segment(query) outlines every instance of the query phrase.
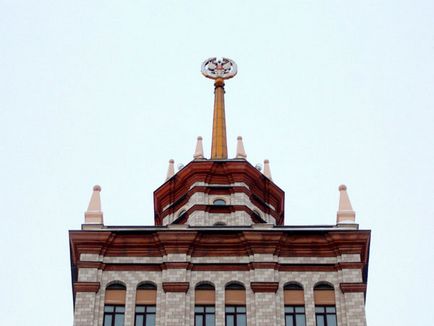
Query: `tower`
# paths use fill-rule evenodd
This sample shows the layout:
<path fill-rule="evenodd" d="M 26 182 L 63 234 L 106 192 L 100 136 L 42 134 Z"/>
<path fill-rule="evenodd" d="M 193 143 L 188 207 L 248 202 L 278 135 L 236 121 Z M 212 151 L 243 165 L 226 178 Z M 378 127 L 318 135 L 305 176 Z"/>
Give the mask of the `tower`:
<path fill-rule="evenodd" d="M 284 193 L 271 178 L 270 162 L 265 159 L 263 172 L 248 162 L 242 138 L 238 136 L 236 156 L 229 159 L 227 148 L 224 94 L 225 81 L 237 75 L 237 66 L 232 60 L 211 58 L 202 63 L 202 74 L 214 81 L 214 106 L 211 157 L 206 159 L 203 151 L 202 138 L 198 137 L 193 160 L 176 173 L 170 160 L 166 181 L 154 192 L 154 226 L 126 226 L 113 227 L 104 225 L 100 199 L 101 187 L 95 185 L 82 229 L 70 231 L 72 281 L 74 292 L 74 325 L 133 326 L 168 325 L 238 325 L 308 325 L 366 325 L 364 308 L 369 254 L 370 230 L 359 230 L 345 185 L 339 186 L 340 198 L 336 224 L 325 226 L 286 226 L 284 222 Z"/>

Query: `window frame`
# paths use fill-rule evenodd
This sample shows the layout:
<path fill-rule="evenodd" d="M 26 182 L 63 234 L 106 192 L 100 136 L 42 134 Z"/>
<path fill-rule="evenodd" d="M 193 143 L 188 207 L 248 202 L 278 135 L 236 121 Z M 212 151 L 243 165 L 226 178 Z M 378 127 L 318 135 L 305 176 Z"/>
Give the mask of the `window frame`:
<path fill-rule="evenodd" d="M 144 305 L 140 304 L 135 306 L 134 325 L 135 326 L 155 326 L 156 324 L 156 305 Z M 147 325 L 147 319 L 146 317 L 150 315 L 153 315 L 154 317 L 154 324 L 152 325 Z M 137 317 L 139 316 L 143 316 L 143 323 L 142 325 L 138 325 L 137 322 Z M 143 312 L 137 312 L 137 308 L 139 307 L 143 307 L 145 308 Z M 154 308 L 154 311 L 149 312 L 148 309 L 150 308 Z"/>
<path fill-rule="evenodd" d="M 196 318 L 197 316 L 201 316 L 202 318 L 202 326 L 215 326 L 215 319 L 216 318 L 215 311 L 215 305 L 203 305 L 199 304 L 194 306 L 194 326 L 198 326 L 196 324 Z M 214 322 L 209 325 L 207 323 L 207 318 L 205 318 L 209 315 L 212 315 L 214 318 L 213 320 Z M 196 309 L 199 308 L 203 308 L 203 312 L 197 312 Z M 213 311 L 209 312 L 208 313 L 207 308 L 212 308 Z"/>
<path fill-rule="evenodd" d="M 291 316 L 292 318 L 293 325 L 295 326 L 306 326 L 306 315 L 305 306 L 303 305 L 285 305 L 284 308 L 284 314 L 285 322 L 285 326 L 287 326 L 287 325 L 286 321 L 288 316 Z M 302 315 L 304 318 L 304 323 L 301 325 L 299 325 L 297 322 L 297 318 L 295 317 Z M 299 308 L 303 308 L 303 312 L 297 312 L 296 309 Z M 287 308 L 293 308 L 293 311 L 291 312 L 287 312 Z"/>
<path fill-rule="evenodd" d="M 104 307 L 103 322 L 103 326 L 123 326 L 125 323 L 125 305 L 121 305 L 105 304 Z M 116 325 L 116 316 L 119 315 L 123 316 L 122 323 L 122 325 Z M 106 316 L 111 316 L 111 320 L 110 324 L 106 324 Z M 113 307 L 113 311 L 111 312 L 106 310 L 107 307 Z M 115 311 L 119 308 L 123 308 L 123 311 L 119 312 Z"/>
<path fill-rule="evenodd" d="M 226 200 L 222 198 L 215 198 L 213 201 L 212 205 L 215 206 L 226 206 L 227 204 Z"/>
<path fill-rule="evenodd" d="M 337 310 L 335 305 L 315 305 L 315 317 L 316 325 L 318 325 L 318 316 L 323 316 L 324 324 L 324 326 L 336 326 L 338 325 L 337 318 Z M 329 316 L 334 316 L 334 325 L 328 325 L 328 322 L 327 317 Z M 334 312 L 327 312 L 327 308 L 333 308 L 334 310 Z M 323 308 L 325 310 L 322 312 L 317 312 L 318 307 L 319 308 Z"/>
<path fill-rule="evenodd" d="M 245 305 L 225 305 L 225 326 L 229 325 L 228 324 L 228 316 L 234 316 L 234 322 L 233 326 L 247 326 L 247 310 Z M 238 324 L 238 316 L 244 316 L 245 318 L 245 324 Z M 229 308 L 234 308 L 234 311 L 232 312 L 228 312 L 227 309 Z M 245 309 L 244 310 L 244 312 L 240 312 L 237 310 L 241 308 Z"/>

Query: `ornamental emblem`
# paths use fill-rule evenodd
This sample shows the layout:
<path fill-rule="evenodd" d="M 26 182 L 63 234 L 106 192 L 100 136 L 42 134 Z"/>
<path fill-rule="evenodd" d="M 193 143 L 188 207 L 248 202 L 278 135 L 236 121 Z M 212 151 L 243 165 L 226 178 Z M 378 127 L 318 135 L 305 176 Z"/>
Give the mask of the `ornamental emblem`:
<path fill-rule="evenodd" d="M 227 58 L 223 58 L 218 60 L 214 57 L 215 58 L 210 58 L 204 61 L 201 68 L 201 71 L 204 76 L 211 79 L 229 79 L 233 77 L 237 74 L 237 67 L 236 63 L 232 60 Z"/>

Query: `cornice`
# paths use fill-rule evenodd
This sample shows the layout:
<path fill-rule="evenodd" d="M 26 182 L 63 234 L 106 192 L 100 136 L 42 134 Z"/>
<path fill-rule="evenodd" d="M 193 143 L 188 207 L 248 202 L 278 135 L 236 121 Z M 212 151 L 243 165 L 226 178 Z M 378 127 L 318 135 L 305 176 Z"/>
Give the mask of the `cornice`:
<path fill-rule="evenodd" d="M 269 292 L 273 293 L 277 292 L 279 284 L 279 282 L 250 282 L 251 288 L 254 293 Z"/>
<path fill-rule="evenodd" d="M 352 293 L 361 292 L 365 293 L 367 288 L 367 285 L 364 283 L 340 283 L 340 288 L 343 293 Z"/>
<path fill-rule="evenodd" d="M 73 286 L 74 292 L 74 293 L 81 292 L 98 292 L 100 288 L 100 283 L 98 282 L 75 282 Z"/>
<path fill-rule="evenodd" d="M 344 269 L 362 269 L 368 264 L 368 256 L 370 236 L 370 231 L 326 231 L 306 232 L 282 231 L 272 232 L 265 230 L 196 230 L 192 229 L 182 230 L 167 230 L 161 231 L 157 230 L 147 231 L 131 231 L 127 232 L 115 231 L 102 231 L 98 232 L 82 231 L 70 231 L 70 238 L 72 265 L 81 268 L 99 268 L 103 269 L 118 268 L 116 264 L 103 264 L 99 262 L 86 262 L 78 260 L 81 253 L 95 253 L 111 257 L 163 257 L 169 254 L 183 254 L 194 257 L 250 256 L 256 254 L 269 254 L 279 257 L 336 257 L 343 254 L 360 254 L 361 263 L 343 262 L 333 265 L 335 270 Z M 253 262 L 253 268 L 271 268 L 288 271 L 294 268 L 305 268 L 291 264 L 277 264 L 273 262 Z M 185 262 L 181 263 L 166 262 L 165 265 L 151 267 L 157 270 L 179 268 L 187 268 Z M 138 268 L 134 263 L 129 268 Z M 331 268 L 322 266 L 317 268 Z M 194 269 L 203 267 L 190 267 Z"/>
<path fill-rule="evenodd" d="M 188 291 L 189 287 L 189 283 L 187 282 L 163 282 L 162 285 L 164 292 L 180 292 L 185 293 Z"/>

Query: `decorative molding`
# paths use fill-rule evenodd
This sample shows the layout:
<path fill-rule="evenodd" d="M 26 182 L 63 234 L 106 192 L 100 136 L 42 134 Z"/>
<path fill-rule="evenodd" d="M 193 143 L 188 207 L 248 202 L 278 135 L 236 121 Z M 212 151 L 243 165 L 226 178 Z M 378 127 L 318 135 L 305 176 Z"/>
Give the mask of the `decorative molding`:
<path fill-rule="evenodd" d="M 185 293 L 188 291 L 189 287 L 189 283 L 187 282 L 163 282 L 162 286 L 165 293 L 166 292 L 181 292 Z"/>
<path fill-rule="evenodd" d="M 90 268 L 103 269 L 103 265 L 105 265 L 101 262 L 89 261 L 78 261 L 77 263 L 77 267 L 80 268 Z"/>
<path fill-rule="evenodd" d="M 340 288 L 343 293 L 365 292 L 366 292 L 367 286 L 365 283 L 340 283 Z"/>
<path fill-rule="evenodd" d="M 81 292 L 98 292 L 100 288 L 100 283 L 98 282 L 75 282 L 73 285 L 74 293 Z"/>
<path fill-rule="evenodd" d="M 271 292 L 276 293 L 278 289 L 279 283 L 277 282 L 252 282 L 250 283 L 252 291 L 255 293 L 262 292 Z"/>
<path fill-rule="evenodd" d="M 103 270 L 108 271 L 158 271 L 162 271 L 162 265 L 160 264 L 151 263 L 141 264 L 130 263 L 130 264 L 121 263 L 117 264 L 118 263 L 114 264 L 104 264 L 102 267 Z"/>
<path fill-rule="evenodd" d="M 359 254 L 362 262 L 343 262 L 329 266 L 320 264 L 306 265 L 282 264 L 278 266 L 273 262 L 252 262 L 252 268 L 271 268 L 288 271 L 301 269 L 312 270 L 312 266 L 320 266 L 315 268 L 328 270 L 355 269 L 363 269 L 367 263 L 370 238 L 370 231 L 363 230 L 345 231 L 346 232 L 332 230 L 328 231 L 316 230 L 300 232 L 278 230 L 226 230 L 222 231 L 186 229 L 182 230 L 143 230 L 125 232 L 121 230 L 103 231 L 99 232 L 91 231 L 70 231 L 70 240 L 73 266 L 85 268 L 99 268 L 101 262 L 80 262 L 78 258 L 83 253 L 96 253 L 111 257 L 162 257 L 168 254 L 183 254 L 193 257 L 203 257 L 250 256 L 254 254 L 269 254 L 279 257 L 336 257 L 342 254 Z M 184 268 L 185 262 L 173 264 L 169 262 L 163 267 L 157 268 Z M 105 264 L 105 269 L 118 270 L 115 264 Z"/>
<path fill-rule="evenodd" d="M 166 263 L 162 263 L 162 269 L 166 270 L 169 269 L 191 269 L 190 266 L 191 264 L 188 262 L 164 262 Z"/>
<path fill-rule="evenodd" d="M 173 213 L 184 204 L 188 193 L 195 183 L 201 182 L 211 185 L 222 185 L 231 186 L 235 183 L 244 183 L 252 193 L 249 197 L 257 199 L 263 203 L 267 203 L 264 207 L 264 214 L 275 214 L 276 225 L 284 225 L 284 192 L 276 185 L 248 162 L 244 160 L 229 161 L 197 160 L 189 163 L 173 177 L 161 186 L 154 192 L 155 222 L 156 225 L 162 225 L 163 221 L 163 214 L 168 214 Z M 276 209 L 271 209 L 268 204 Z M 228 195 L 232 191 L 228 189 Z"/>

